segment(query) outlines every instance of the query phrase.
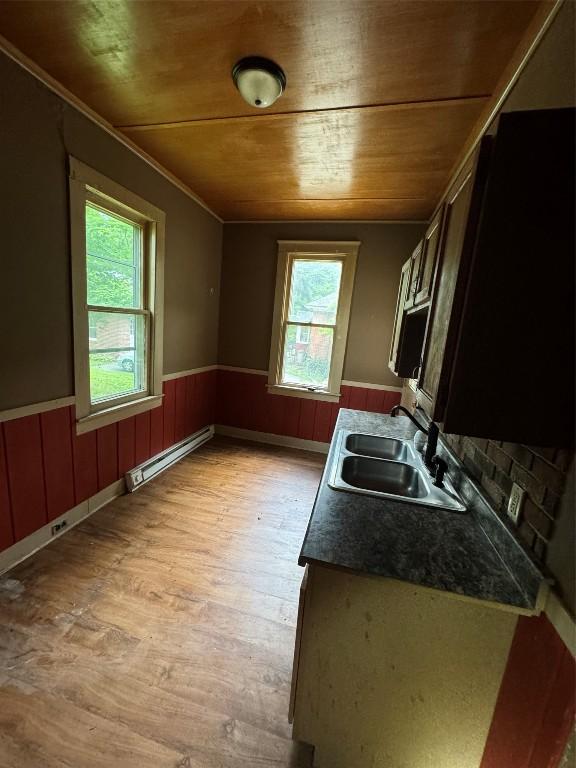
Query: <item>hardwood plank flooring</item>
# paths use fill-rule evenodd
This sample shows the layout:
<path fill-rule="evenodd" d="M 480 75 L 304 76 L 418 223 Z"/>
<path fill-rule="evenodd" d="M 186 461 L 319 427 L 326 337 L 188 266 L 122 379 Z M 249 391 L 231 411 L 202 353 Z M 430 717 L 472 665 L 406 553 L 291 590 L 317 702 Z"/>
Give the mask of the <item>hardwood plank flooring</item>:
<path fill-rule="evenodd" d="M 287 717 L 299 585 L 303 574 L 297 558 L 325 458 L 315 454 L 216 438 L 134 494 L 121 497 L 0 579 L 0 768 L 303 768 L 312 762 L 308 747 L 292 742 Z"/>

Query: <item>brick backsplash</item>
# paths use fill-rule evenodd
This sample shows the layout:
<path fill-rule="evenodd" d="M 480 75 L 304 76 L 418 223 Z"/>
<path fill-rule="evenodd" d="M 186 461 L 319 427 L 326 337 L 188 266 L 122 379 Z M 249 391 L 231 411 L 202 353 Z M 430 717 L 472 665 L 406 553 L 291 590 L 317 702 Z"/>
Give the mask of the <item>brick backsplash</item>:
<path fill-rule="evenodd" d="M 547 543 L 551 538 L 554 526 L 554 519 L 564 487 L 567 473 L 574 454 L 571 450 L 523 445 L 455 435 L 443 435 L 452 450 L 462 461 L 470 475 L 478 481 L 498 511 L 505 515 L 513 481 L 526 491 L 522 512 L 518 525 L 518 532 L 523 541 L 540 559 L 544 558 Z"/>

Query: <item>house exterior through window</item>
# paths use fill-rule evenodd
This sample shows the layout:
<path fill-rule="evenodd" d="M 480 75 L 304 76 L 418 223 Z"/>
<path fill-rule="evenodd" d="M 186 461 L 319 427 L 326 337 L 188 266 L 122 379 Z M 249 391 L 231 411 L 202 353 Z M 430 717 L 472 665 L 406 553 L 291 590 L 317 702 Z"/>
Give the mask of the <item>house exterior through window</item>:
<path fill-rule="evenodd" d="M 360 243 L 326 243 L 279 241 L 277 277 L 269 375 L 269 388 L 277 393 L 337 401 L 339 397 L 357 253 Z"/>
<path fill-rule="evenodd" d="M 72 247 L 77 431 L 82 432 L 162 404 L 162 312 L 164 213 L 151 204 L 75 159 L 70 157 L 71 239 Z"/>

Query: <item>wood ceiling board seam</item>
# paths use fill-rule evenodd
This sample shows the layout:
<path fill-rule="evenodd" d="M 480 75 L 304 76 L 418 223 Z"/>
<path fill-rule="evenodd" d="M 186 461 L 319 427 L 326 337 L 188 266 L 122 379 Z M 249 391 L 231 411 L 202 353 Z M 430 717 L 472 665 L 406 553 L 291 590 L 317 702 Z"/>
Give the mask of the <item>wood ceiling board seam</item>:
<path fill-rule="evenodd" d="M 269 120 L 280 118 L 291 118 L 309 115 L 321 115 L 327 113 L 343 113 L 353 111 L 366 111 L 412 109 L 431 107 L 432 108 L 451 103 L 465 103 L 481 101 L 485 101 L 491 98 L 492 94 L 488 93 L 468 96 L 429 100 L 412 101 L 350 106 L 336 108 L 299 110 L 287 112 L 269 112 L 256 114 L 194 119 L 160 123 L 125 125 L 114 125 L 116 129 L 121 131 L 142 132 L 152 130 L 166 130 L 207 125 L 245 122 Z"/>
<path fill-rule="evenodd" d="M 303 220 L 293 220 L 283 219 L 281 220 L 224 220 L 224 225 L 242 225 L 265 224 L 278 224 L 282 225 L 295 224 L 309 224 L 313 223 L 321 224 L 325 223 L 336 224 L 360 224 L 365 225 L 369 224 L 378 225 L 382 223 L 400 225 L 423 225 L 427 223 L 428 219 L 414 220 L 382 220 L 372 219 L 368 220 L 364 219 L 352 220 L 347 219 L 343 220 L 327 219 L 323 220 L 317 219 L 313 221 L 305 219 Z M 262 372 L 267 375 L 267 371 Z"/>
<path fill-rule="evenodd" d="M 246 201 L 237 199 L 221 200 L 211 199 L 211 205 L 216 208 L 220 206 L 260 206 L 265 204 L 276 205 L 295 205 L 332 204 L 339 203 L 351 206 L 362 203 L 375 204 L 381 203 L 398 204 L 434 204 L 431 196 L 419 196 L 400 198 L 383 196 L 370 198 L 365 198 L 361 197 L 353 198 L 335 195 L 333 197 L 315 198 L 273 199 L 268 197 Z"/>
<path fill-rule="evenodd" d="M 427 221 L 433 209 L 433 203 L 422 203 L 412 204 L 407 207 L 404 203 L 400 209 L 397 204 L 385 201 L 376 203 L 370 202 L 349 205 L 348 201 L 333 200 L 320 205 L 316 204 L 310 205 L 298 203 L 286 205 L 278 205 L 267 203 L 257 206 L 253 206 L 246 212 L 240 206 L 222 206 L 222 212 L 225 223 L 242 220 L 247 223 L 281 221 L 299 221 L 311 223 L 321 221 L 341 222 L 345 220 L 358 222 L 367 221 Z"/>
<path fill-rule="evenodd" d="M 258 122 L 279 122 L 283 119 L 288 120 L 314 116 L 319 118 L 331 114 L 366 113 L 395 112 L 425 109 L 434 109 L 448 105 L 463 105 L 480 103 L 488 101 L 492 94 L 487 94 L 460 98 L 441 99 L 413 102 L 399 102 L 391 104 L 378 104 L 328 109 L 315 109 L 278 113 L 264 113 L 256 115 L 243 115 L 232 117 L 223 117 L 140 125 L 114 126 L 118 130 L 139 133 L 150 131 L 156 131 L 191 128 L 208 126 Z"/>
<path fill-rule="evenodd" d="M 320 201 L 295 200 L 290 202 L 262 200 L 249 204 L 251 209 L 256 213 L 265 206 L 269 207 L 272 215 L 274 210 L 279 208 L 286 209 L 292 208 L 296 210 L 300 209 L 307 211 L 313 208 L 320 210 L 338 206 L 343 209 L 356 209 L 360 206 L 366 206 L 366 210 L 377 208 L 384 208 L 409 211 L 426 209 L 426 211 L 434 209 L 434 202 L 428 199 L 416 199 L 405 201 L 388 200 L 384 198 L 376 200 L 351 200 L 339 198 L 334 198 Z M 221 207 L 224 212 L 224 221 L 227 215 L 233 215 L 231 211 L 244 211 L 245 205 L 229 203 L 222 203 Z M 403 214 L 398 212 L 397 218 Z M 266 212 L 261 214 L 266 218 Z M 358 216 L 361 220 L 361 212 Z"/>
<path fill-rule="evenodd" d="M 388 110 L 306 114 L 295 119 L 283 117 L 270 122 L 243 122 L 238 126 L 231 124 L 204 124 L 178 128 L 168 132 L 152 129 L 134 136 L 141 146 L 201 193 L 203 198 L 225 219 L 241 218 L 230 209 L 233 201 L 259 200 L 264 201 L 323 199 L 328 201 L 338 199 L 390 199 L 429 200 L 431 210 L 443 187 L 459 147 L 465 140 L 486 100 L 460 102 L 437 102 L 433 110 L 429 104 L 415 110 L 398 107 Z M 411 209 L 387 211 L 386 215 L 396 219 L 405 216 L 412 220 L 425 215 L 424 209 Z M 257 219 L 279 217 L 271 211 L 263 216 L 255 209 L 250 215 Z M 291 211 L 290 218 L 299 219 L 298 211 Z M 367 212 L 368 219 L 382 216 Z"/>
<path fill-rule="evenodd" d="M 344 127 L 357 127 L 355 120 L 356 115 L 367 118 L 374 124 L 383 120 L 414 119 L 416 113 L 423 117 L 427 115 L 435 112 L 439 115 L 468 113 L 475 120 L 474 111 L 481 109 L 487 99 L 477 99 L 473 101 L 459 102 L 436 102 L 432 105 L 426 105 L 426 109 L 407 109 L 394 107 L 394 110 L 374 110 L 370 112 L 351 110 L 340 112 L 315 112 L 301 113 L 295 116 L 283 116 L 279 119 L 263 117 L 258 121 L 242 121 L 242 125 L 229 122 L 182 124 L 173 126 L 171 133 L 177 133 L 182 137 L 197 135 L 201 131 L 213 138 L 217 130 L 219 135 L 228 137 L 230 142 L 236 144 L 239 140 L 257 136 L 257 132 L 267 131 L 269 127 L 276 131 L 289 129 L 296 120 L 309 130 L 321 127 L 325 135 L 326 130 L 337 130 L 340 134 Z M 152 135 L 162 135 L 164 128 L 147 128 L 142 131 L 127 129 L 128 134 L 136 133 Z M 413 152 L 411 147 L 405 146 L 403 152 L 408 155 Z M 446 130 L 438 130 L 440 140 L 445 136 Z M 211 142 L 213 151 L 219 149 Z M 396 122 L 393 127 L 403 124 Z M 404 126 L 412 126 L 404 122 Z M 416 139 L 420 134 L 415 134 Z"/>
<path fill-rule="evenodd" d="M 192 200 L 222 224 L 224 220 L 183 182 L 160 163 L 86 104 L 0 34 L 0 51 L 67 103 L 91 121 L 118 141 Z"/>

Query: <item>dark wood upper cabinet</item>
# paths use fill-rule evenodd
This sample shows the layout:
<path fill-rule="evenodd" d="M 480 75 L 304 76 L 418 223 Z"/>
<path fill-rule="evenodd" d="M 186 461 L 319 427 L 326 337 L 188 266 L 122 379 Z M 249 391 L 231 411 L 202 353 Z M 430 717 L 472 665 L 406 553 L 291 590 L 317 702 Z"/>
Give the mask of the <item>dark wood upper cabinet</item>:
<path fill-rule="evenodd" d="M 478 219 L 486 177 L 491 142 L 490 138 L 483 140 L 478 150 L 459 174 L 447 195 L 438 258 L 437 278 L 434 283 L 433 294 L 419 380 L 419 404 L 433 421 L 442 421 L 450 376 L 453 348 L 458 332 L 459 311 L 463 300 L 475 234 L 475 225 Z"/>
<path fill-rule="evenodd" d="M 424 237 L 418 273 L 414 286 L 414 304 L 420 305 L 429 301 L 431 297 L 433 283 L 438 261 L 440 239 L 444 206 L 441 205 L 432 219 Z"/>
<path fill-rule="evenodd" d="M 408 296 L 405 306 L 407 310 L 413 307 L 414 305 L 419 282 L 420 271 L 422 266 L 422 257 L 424 244 L 422 240 L 413 252 L 412 259 L 412 267 L 410 284 Z"/>
<path fill-rule="evenodd" d="M 484 140 L 477 154 L 455 181 L 447 197 L 436 276 L 423 355 L 418 398 L 430 417 L 442 424 L 445 432 L 544 446 L 572 445 L 574 432 L 574 319 L 575 197 L 574 193 L 575 143 L 575 110 L 567 109 L 506 113 L 500 117 L 496 138 Z"/>
<path fill-rule="evenodd" d="M 419 365 L 426 324 L 426 317 L 423 313 L 409 311 L 414 302 L 414 285 L 413 281 L 414 267 L 421 254 L 422 242 L 416 248 L 412 256 L 404 265 L 402 269 L 389 361 L 389 368 L 397 375 L 401 377 L 414 377 Z"/>
<path fill-rule="evenodd" d="M 398 369 L 400 342 L 405 314 L 405 308 L 409 295 L 410 290 L 413 259 L 409 258 L 405 263 L 402 268 L 396 309 L 393 332 L 389 360 L 389 368 L 398 375 Z"/>
<path fill-rule="evenodd" d="M 573 444 L 575 383 L 574 372 L 575 338 L 574 296 L 575 232 L 575 110 L 569 109 L 508 113 L 500 118 L 470 272 L 464 309 L 461 316 L 444 417 L 445 431 L 544 446 L 560 446 Z"/>

